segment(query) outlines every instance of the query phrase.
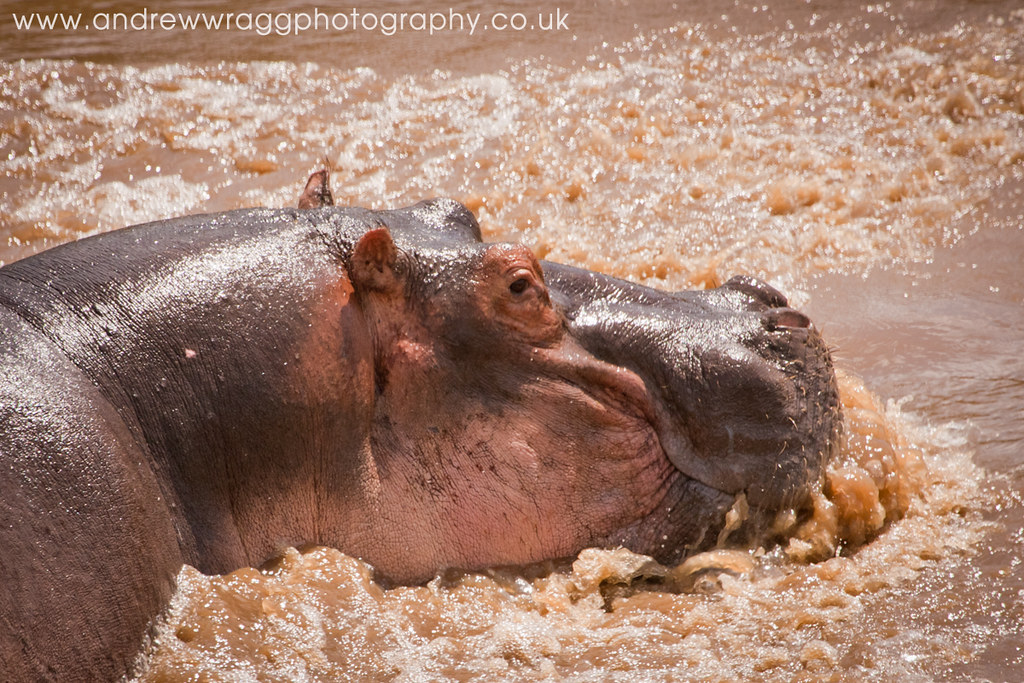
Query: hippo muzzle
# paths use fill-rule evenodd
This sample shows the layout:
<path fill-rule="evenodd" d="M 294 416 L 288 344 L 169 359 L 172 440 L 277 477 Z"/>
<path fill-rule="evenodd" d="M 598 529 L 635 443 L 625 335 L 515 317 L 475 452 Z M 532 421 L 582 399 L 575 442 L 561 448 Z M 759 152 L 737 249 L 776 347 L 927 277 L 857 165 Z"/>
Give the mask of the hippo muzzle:
<path fill-rule="evenodd" d="M 655 429 L 666 456 L 680 473 L 710 488 L 731 495 L 744 494 L 752 510 L 760 511 L 766 520 L 774 512 L 805 506 L 837 444 L 841 426 L 838 392 L 829 352 L 807 316 L 789 307 L 786 297 L 767 284 L 746 276 L 736 276 L 719 288 L 706 291 L 667 293 L 558 264 L 545 264 L 547 280 L 567 318 L 569 333 L 588 351 L 604 361 L 632 370 L 644 380 L 650 400 Z"/>

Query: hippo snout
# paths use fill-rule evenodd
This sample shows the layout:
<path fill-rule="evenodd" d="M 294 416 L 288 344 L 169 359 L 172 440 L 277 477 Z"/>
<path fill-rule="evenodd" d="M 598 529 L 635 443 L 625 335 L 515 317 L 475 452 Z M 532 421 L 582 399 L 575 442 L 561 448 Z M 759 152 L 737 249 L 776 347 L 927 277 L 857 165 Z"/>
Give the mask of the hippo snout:
<path fill-rule="evenodd" d="M 715 319 L 717 332 L 708 336 L 699 325 L 696 330 L 684 318 L 667 352 L 676 359 L 677 367 L 694 369 L 696 381 L 678 372 L 663 400 L 678 412 L 679 420 L 668 429 L 684 429 L 692 447 L 669 455 L 675 465 L 708 485 L 732 493 L 745 493 L 750 504 L 767 512 L 804 505 L 812 488 L 820 483 L 825 467 L 837 444 L 841 422 L 838 393 L 829 350 L 807 315 L 789 306 L 787 298 L 768 284 L 750 277 L 739 277 L 704 295 L 716 304 L 701 311 L 699 317 Z M 684 296 L 687 306 L 695 302 L 695 295 Z"/>
<path fill-rule="evenodd" d="M 552 267 L 550 275 L 569 296 L 565 299 L 571 332 L 590 351 L 603 360 L 628 368 L 644 379 L 653 404 L 658 436 L 667 457 L 680 473 L 710 488 L 731 495 L 744 494 L 752 510 L 768 513 L 807 505 L 812 488 L 820 485 L 826 464 L 836 448 L 841 422 L 837 389 L 829 351 L 807 315 L 789 306 L 787 297 L 763 281 L 747 276 L 737 276 L 715 290 L 666 293 L 619 281 L 578 283 L 573 272 L 563 267 Z"/>

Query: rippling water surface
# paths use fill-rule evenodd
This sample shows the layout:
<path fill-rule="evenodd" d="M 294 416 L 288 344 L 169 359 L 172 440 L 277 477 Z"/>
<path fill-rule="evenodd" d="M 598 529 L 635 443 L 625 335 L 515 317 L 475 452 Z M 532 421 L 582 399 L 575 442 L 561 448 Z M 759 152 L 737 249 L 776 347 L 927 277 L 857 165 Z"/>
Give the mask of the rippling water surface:
<path fill-rule="evenodd" d="M 848 422 L 846 440 L 814 519 L 784 547 L 712 553 L 697 567 L 665 568 L 628 553 L 596 549 L 545 567 L 440 576 L 426 586 L 389 588 L 373 582 L 371 569 L 333 550 L 290 551 L 274 567 L 209 578 L 185 567 L 168 624 L 162 629 L 141 680 L 364 680 L 1013 679 L 1024 664 L 1024 453 L 1024 289 L 1018 276 L 1024 249 L 1024 14 L 1013 2 L 666 4 L 616 2 L 601 7 L 565 2 L 571 32 L 475 36 L 317 36 L 25 34 L 0 25 L 0 221 L 0 259 L 10 261 L 60 242 L 146 220 L 247 206 L 293 204 L 308 173 L 331 161 L 337 202 L 384 208 L 446 194 L 475 209 L 487 239 L 524 241 L 541 255 L 669 289 L 711 286 L 740 271 L 767 278 L 807 308 L 836 350 Z M 534 14 L 550 7 L 520 1 L 509 10 Z M 212 2 L 176 2 L 172 9 L 210 9 Z M 73 3 L 85 13 L 112 6 L 98 1 Z M 459 1 L 458 10 L 492 12 L 497 8 Z M 423 8 L 369 4 L 380 11 Z M 306 7 L 281 1 L 279 11 Z"/>

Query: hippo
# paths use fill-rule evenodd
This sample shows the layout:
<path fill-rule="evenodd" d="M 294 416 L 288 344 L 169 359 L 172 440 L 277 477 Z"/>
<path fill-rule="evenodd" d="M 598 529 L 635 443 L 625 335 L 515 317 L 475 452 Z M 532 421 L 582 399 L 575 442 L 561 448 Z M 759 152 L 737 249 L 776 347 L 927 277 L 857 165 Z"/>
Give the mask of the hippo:
<path fill-rule="evenodd" d="M 252 208 L 152 222 L 82 239 L 0 267 L 0 677 L 4 680 L 112 680 L 131 672 L 185 562 L 208 574 L 261 565 L 291 546 L 326 545 L 365 560 L 385 584 L 419 584 L 447 568 L 475 570 L 572 556 L 585 547 L 624 547 L 670 564 L 718 543 L 726 513 L 742 498 L 748 511 L 740 536 L 763 539 L 779 513 L 805 515 L 837 443 L 842 420 L 829 351 L 811 322 L 770 285 L 743 275 L 707 291 L 667 292 L 537 258 L 526 246 L 484 242 L 474 215 L 455 200 L 437 199 L 390 211 L 332 206 L 325 173 L 310 179 L 300 209 Z"/>

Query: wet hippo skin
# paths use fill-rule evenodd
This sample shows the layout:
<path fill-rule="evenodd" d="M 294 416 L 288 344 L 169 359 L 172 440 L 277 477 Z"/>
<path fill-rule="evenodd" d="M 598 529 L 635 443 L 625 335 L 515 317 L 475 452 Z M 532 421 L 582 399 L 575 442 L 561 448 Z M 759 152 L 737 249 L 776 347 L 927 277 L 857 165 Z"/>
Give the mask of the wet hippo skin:
<path fill-rule="evenodd" d="M 209 573 L 262 564 L 287 545 L 326 544 L 368 561 L 384 581 L 415 584 L 448 567 L 474 569 L 571 555 L 588 546 L 624 546 L 669 563 L 715 543 L 725 513 L 742 493 L 751 507 L 747 528 L 753 538 L 781 510 L 806 508 L 836 443 L 841 420 L 829 353 L 806 316 L 788 307 L 785 296 L 753 278 L 738 278 L 707 292 L 667 293 L 536 258 L 523 246 L 482 243 L 475 217 L 454 200 L 433 200 L 403 210 L 377 211 L 310 204 L 308 209 L 250 209 L 148 223 L 66 245 L 0 268 L 0 578 L 0 670 L 5 680 L 100 680 L 116 678 L 129 669 L 149 626 L 167 600 L 182 562 Z"/>

